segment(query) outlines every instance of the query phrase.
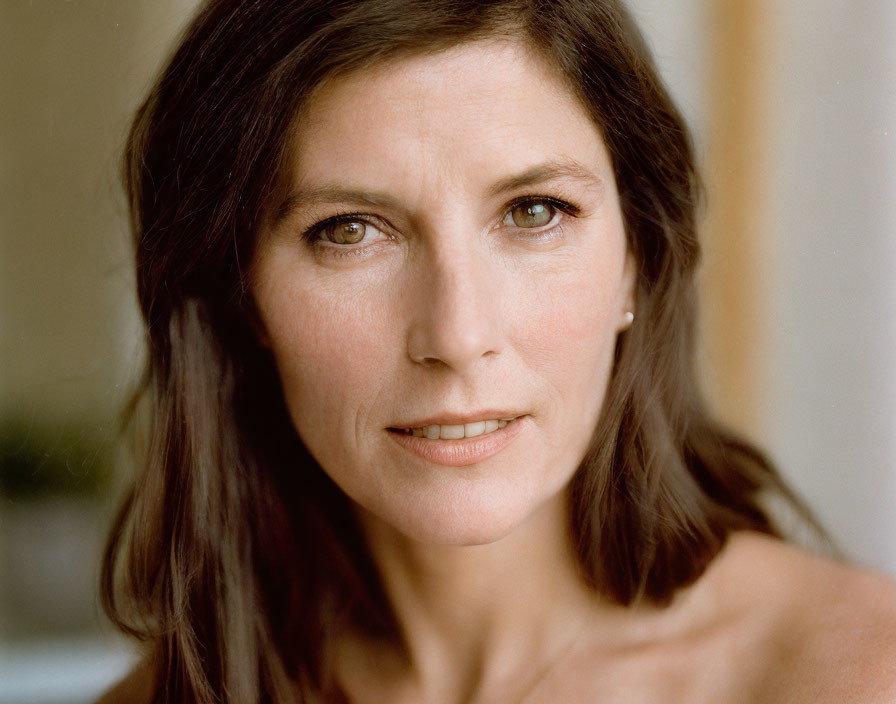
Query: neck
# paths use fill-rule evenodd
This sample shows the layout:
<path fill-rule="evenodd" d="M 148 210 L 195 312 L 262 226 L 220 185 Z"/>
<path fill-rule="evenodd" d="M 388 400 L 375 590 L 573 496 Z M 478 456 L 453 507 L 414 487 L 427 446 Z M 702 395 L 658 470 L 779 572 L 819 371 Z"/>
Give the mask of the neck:
<path fill-rule="evenodd" d="M 499 689 L 502 682 L 524 679 L 569 646 L 596 612 L 606 608 L 581 580 L 569 535 L 565 503 L 561 494 L 506 536 L 490 544 L 469 546 L 431 545 L 415 542 L 368 513 L 361 518 L 402 634 L 405 679 L 412 681 L 422 698 L 441 701 L 468 701 L 478 692 Z"/>

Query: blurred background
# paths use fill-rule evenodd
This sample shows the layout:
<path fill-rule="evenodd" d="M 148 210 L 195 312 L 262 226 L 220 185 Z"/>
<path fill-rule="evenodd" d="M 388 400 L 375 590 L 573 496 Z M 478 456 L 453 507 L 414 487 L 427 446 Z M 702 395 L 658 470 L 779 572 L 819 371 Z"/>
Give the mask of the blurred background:
<path fill-rule="evenodd" d="M 630 0 L 671 89 L 695 132 L 710 196 L 704 224 L 703 331 L 706 391 L 722 418 L 767 449 L 850 557 L 896 576 L 896 267 L 896 3 L 887 0 Z M 142 340 L 134 296 L 125 211 L 117 177 L 120 151 L 130 116 L 195 4 L 194 0 L 3 0 L 0 11 L 0 704 L 87 702 L 130 667 L 134 651 L 103 622 L 96 596 L 101 546 L 128 464 L 117 443 L 118 413 L 139 371 Z"/>

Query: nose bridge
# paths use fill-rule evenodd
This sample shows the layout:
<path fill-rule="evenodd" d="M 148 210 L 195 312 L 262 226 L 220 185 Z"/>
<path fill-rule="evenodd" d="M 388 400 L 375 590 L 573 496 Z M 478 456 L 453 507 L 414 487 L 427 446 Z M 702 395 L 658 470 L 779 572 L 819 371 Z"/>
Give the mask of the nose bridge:
<path fill-rule="evenodd" d="M 418 289 L 408 339 L 408 354 L 417 363 L 439 363 L 457 370 L 467 367 L 482 358 L 499 352 L 501 345 L 501 320 L 497 310 L 500 300 L 500 273 L 491 261 L 483 244 L 467 234 L 449 233 L 444 231 L 425 248 L 417 275 Z"/>

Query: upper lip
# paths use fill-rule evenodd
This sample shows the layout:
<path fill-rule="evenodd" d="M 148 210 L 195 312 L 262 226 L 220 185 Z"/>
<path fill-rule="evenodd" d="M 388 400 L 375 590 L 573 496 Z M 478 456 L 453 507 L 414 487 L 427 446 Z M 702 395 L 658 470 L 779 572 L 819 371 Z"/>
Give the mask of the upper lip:
<path fill-rule="evenodd" d="M 481 411 L 460 413 L 444 413 L 397 424 L 389 426 L 396 429 L 413 428 L 421 428 L 434 425 L 459 425 L 490 420 L 505 420 L 513 419 L 525 414 L 518 411 L 503 409 L 494 409 Z"/>

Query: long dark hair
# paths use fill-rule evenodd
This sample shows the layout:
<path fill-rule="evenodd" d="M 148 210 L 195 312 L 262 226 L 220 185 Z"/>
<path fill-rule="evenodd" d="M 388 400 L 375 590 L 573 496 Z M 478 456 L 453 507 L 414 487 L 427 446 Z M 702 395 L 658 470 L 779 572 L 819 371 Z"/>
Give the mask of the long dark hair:
<path fill-rule="evenodd" d="M 732 531 L 745 529 L 780 535 L 760 498 L 777 493 L 803 511 L 764 456 L 712 423 L 699 398 L 694 368 L 695 312 L 694 272 L 699 258 L 695 219 L 701 191 L 688 132 L 658 77 L 642 38 L 620 0 L 217 0 L 204 4 L 135 118 L 125 154 L 125 177 L 136 247 L 138 295 L 148 337 L 149 359 L 131 416 L 140 447 L 138 472 L 113 527 L 102 574 L 105 609 L 120 628 L 151 643 L 157 701 L 211 703 L 333 700 L 333 641 L 350 627 L 398 642 L 395 622 L 348 502 L 303 447 L 289 421 L 272 359 L 255 340 L 246 279 L 256 235 L 272 204 L 293 130 L 309 93 L 323 81 L 367 66 L 495 35 L 522 40 L 558 69 L 597 124 L 611 155 L 630 249 L 637 262 L 636 321 L 617 343 L 615 367 L 591 446 L 571 485 L 571 528 L 584 576 L 599 594 L 624 605 L 643 598 L 660 604 L 700 576 Z"/>

